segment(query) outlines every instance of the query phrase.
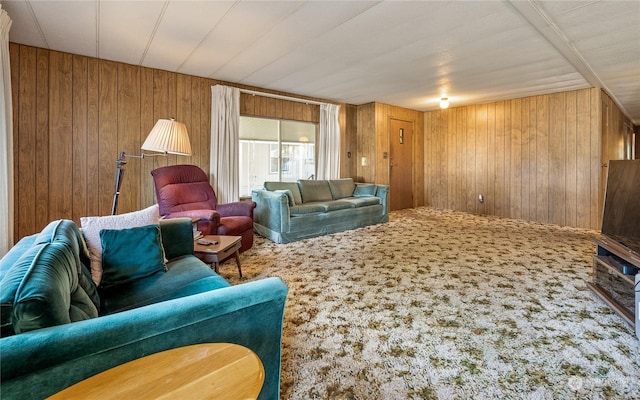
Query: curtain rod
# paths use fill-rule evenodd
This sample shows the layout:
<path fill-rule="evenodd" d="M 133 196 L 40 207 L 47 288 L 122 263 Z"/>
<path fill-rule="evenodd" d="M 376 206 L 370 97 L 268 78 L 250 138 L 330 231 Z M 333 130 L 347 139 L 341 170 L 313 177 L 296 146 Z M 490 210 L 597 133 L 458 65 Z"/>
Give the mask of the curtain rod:
<path fill-rule="evenodd" d="M 329 103 L 320 102 L 309 100 L 302 99 L 288 96 L 273 94 L 244 89 L 239 89 L 241 93 L 266 97 L 274 98 L 284 100 L 297 102 L 309 104 L 318 105 L 328 104 Z"/>

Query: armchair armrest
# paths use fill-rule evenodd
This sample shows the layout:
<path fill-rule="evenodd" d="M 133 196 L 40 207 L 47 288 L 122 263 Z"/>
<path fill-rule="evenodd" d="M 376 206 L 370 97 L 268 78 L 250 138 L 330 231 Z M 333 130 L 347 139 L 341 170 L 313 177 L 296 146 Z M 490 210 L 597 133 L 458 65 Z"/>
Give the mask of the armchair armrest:
<path fill-rule="evenodd" d="M 253 219 L 253 211 L 256 206 L 256 203 L 252 201 L 239 201 L 241 202 L 236 202 L 221 204 L 217 204 L 217 211 L 219 212 L 221 217 L 238 216 L 245 216 L 249 217 Z"/>
<path fill-rule="evenodd" d="M 204 235 L 215 234 L 217 233 L 221 215 L 218 211 L 206 209 L 197 209 L 195 210 L 189 210 L 174 212 L 164 216 L 165 219 L 182 218 L 186 217 L 191 218 L 198 218 L 197 226 L 198 230 L 202 232 Z"/>

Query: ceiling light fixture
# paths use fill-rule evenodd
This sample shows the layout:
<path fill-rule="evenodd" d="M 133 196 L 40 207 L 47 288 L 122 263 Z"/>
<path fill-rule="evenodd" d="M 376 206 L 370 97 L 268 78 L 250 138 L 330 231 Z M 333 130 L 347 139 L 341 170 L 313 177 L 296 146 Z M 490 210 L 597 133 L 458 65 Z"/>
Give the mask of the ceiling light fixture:
<path fill-rule="evenodd" d="M 449 102 L 448 98 L 444 97 L 440 99 L 440 106 L 443 110 L 444 109 L 448 108 L 449 104 Z"/>

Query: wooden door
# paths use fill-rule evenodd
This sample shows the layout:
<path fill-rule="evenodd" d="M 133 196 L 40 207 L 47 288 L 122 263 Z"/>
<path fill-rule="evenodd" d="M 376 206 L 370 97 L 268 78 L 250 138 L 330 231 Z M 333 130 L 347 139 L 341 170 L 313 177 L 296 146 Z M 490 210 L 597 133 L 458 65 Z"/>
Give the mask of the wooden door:
<path fill-rule="evenodd" d="M 389 179 L 390 184 L 389 199 L 389 210 L 396 210 L 413 207 L 413 122 L 391 119 L 390 124 L 389 138 L 390 142 Z"/>

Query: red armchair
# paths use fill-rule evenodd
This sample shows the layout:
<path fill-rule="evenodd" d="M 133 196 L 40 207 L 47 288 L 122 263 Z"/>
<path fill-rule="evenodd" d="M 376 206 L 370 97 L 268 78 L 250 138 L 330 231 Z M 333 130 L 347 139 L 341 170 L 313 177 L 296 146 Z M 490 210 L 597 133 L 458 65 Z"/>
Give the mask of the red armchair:
<path fill-rule="evenodd" d="M 194 165 L 176 165 L 158 168 L 152 171 L 159 210 L 160 215 L 166 218 L 188 217 L 199 219 L 197 225 L 199 230 L 205 235 L 233 235 L 242 237 L 242 243 L 241 252 L 250 249 L 253 244 L 253 210 L 257 204 L 252 201 L 246 201 L 223 204 L 218 204 L 216 195 L 208 180 L 208 177 L 203 170 Z"/>

